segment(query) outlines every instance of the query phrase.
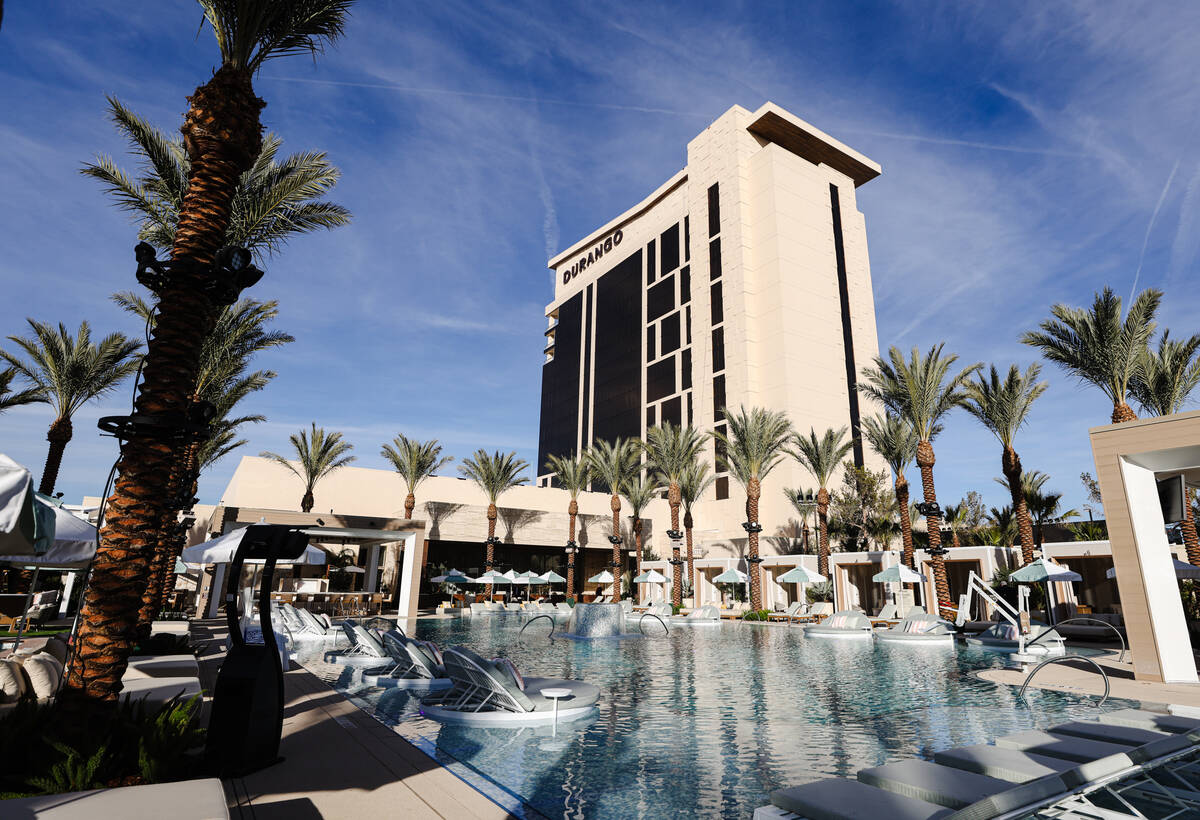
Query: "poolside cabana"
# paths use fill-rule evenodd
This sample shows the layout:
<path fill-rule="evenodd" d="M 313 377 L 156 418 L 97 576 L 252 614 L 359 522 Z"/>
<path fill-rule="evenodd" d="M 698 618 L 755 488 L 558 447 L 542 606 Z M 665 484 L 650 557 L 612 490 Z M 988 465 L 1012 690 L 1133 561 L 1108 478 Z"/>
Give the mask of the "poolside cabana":
<path fill-rule="evenodd" d="M 885 590 L 873 580 L 874 576 L 899 560 L 898 553 L 887 551 L 839 552 L 831 554 L 829 561 L 830 575 L 834 590 L 835 610 L 859 610 L 869 614 L 877 613 L 888 602 Z"/>
<path fill-rule="evenodd" d="M 760 568 L 762 572 L 764 606 L 770 610 L 786 609 L 788 605 L 798 600 L 806 603 L 801 596 L 806 595 L 805 588 L 807 584 L 780 581 L 781 577 L 798 567 L 802 567 L 812 573 L 817 573 L 818 565 L 818 555 L 781 555 L 765 556 Z"/>

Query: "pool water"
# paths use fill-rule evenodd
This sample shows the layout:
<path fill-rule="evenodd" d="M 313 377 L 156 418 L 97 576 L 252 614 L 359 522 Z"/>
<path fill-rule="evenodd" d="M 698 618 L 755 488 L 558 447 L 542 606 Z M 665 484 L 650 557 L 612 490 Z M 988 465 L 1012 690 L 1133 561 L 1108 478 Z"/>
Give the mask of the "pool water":
<path fill-rule="evenodd" d="M 551 818 L 715 817 L 748 818 L 772 790 L 830 776 L 853 776 L 858 769 L 908 757 L 926 757 L 951 746 L 985 742 L 999 735 L 1097 715 L 1092 698 L 1030 689 L 1027 706 L 1017 699 L 1013 689 L 977 679 L 974 671 L 1003 664 L 1004 656 L 965 647 L 890 645 L 860 640 L 805 638 L 802 628 L 731 623 L 705 628 L 674 628 L 667 637 L 616 641 L 547 640 L 544 623 L 519 634 L 524 618 L 516 616 L 419 620 L 415 636 L 445 646 L 464 645 L 487 657 L 506 656 L 526 675 L 580 679 L 599 685 L 602 692 L 596 717 L 573 723 L 511 730 L 445 726 L 418 714 L 419 693 L 363 687 L 359 670 L 321 664 L 319 655 L 304 664 L 353 698 L 356 703 L 442 761 L 462 763 L 470 773 Z"/>

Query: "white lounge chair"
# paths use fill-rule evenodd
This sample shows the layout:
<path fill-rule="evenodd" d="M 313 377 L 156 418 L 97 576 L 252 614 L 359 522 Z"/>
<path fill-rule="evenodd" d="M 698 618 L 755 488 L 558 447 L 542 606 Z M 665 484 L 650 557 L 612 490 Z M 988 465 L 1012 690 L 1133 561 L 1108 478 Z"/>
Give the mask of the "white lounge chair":
<path fill-rule="evenodd" d="M 387 674 L 363 674 L 363 680 L 366 685 L 412 689 L 439 689 L 451 687 L 452 682 L 447 675 L 441 651 L 435 644 L 410 638 L 394 628 L 382 634 L 381 644 L 396 664 Z"/>
<path fill-rule="evenodd" d="M 465 647 L 453 647 L 444 652 L 445 669 L 453 684 L 448 691 L 426 698 L 421 707 L 422 714 L 442 722 L 484 726 L 517 726 L 539 723 L 576 720 L 593 714 L 600 690 L 593 685 L 581 681 L 527 677 L 522 677 L 510 663 L 503 659 L 486 660 Z M 543 690 L 567 690 L 568 696 L 553 699 L 542 694 Z"/>
<path fill-rule="evenodd" d="M 1015 625 L 1005 620 L 993 624 L 979 634 L 967 637 L 965 642 L 970 646 L 980 647 L 991 651 L 1016 653 L 1020 646 L 1018 631 Z M 1065 644 L 1054 628 L 1035 622 L 1031 626 L 1031 633 L 1025 636 L 1025 651 L 1029 654 L 1057 655 L 1065 653 Z M 1037 643 L 1030 644 L 1037 637 Z"/>
<path fill-rule="evenodd" d="M 831 615 L 818 624 L 809 624 L 804 627 L 806 636 L 819 637 L 834 637 L 864 639 L 870 639 L 872 634 L 871 622 L 863 613 L 851 610 L 844 610 Z"/>
<path fill-rule="evenodd" d="M 934 615 L 928 614 L 921 610 L 910 613 L 901 621 L 890 629 L 875 631 L 876 640 L 884 642 L 915 644 L 952 646 L 956 635 L 956 630 L 953 624 Z"/>
<path fill-rule="evenodd" d="M 704 626 L 719 625 L 721 621 L 720 612 L 716 606 L 706 605 L 695 609 L 686 616 L 680 615 L 673 616 L 668 619 L 671 625 L 694 626 Z"/>
<path fill-rule="evenodd" d="M 780 612 L 773 612 L 769 614 L 768 621 L 784 620 L 788 620 L 794 617 L 803 616 L 805 613 L 805 606 L 803 602 L 799 601 L 795 601 L 789 605 L 786 609 Z"/>

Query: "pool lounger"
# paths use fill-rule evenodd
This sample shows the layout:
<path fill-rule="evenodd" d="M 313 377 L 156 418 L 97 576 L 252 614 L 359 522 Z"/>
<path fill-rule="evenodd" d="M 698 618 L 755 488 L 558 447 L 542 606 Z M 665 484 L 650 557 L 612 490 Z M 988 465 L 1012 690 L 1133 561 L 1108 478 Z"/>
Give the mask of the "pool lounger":
<path fill-rule="evenodd" d="M 812 624 L 804 626 L 805 636 L 868 639 L 872 638 L 872 630 L 870 621 L 863 613 L 851 610 L 843 610 L 834 613 L 818 624 Z"/>
<path fill-rule="evenodd" d="M 324 654 L 324 663 L 357 667 L 366 669 L 383 670 L 381 674 L 390 674 L 400 663 L 402 659 L 392 655 L 384 644 L 382 638 L 373 631 L 366 628 L 351 619 L 347 619 L 341 626 L 350 641 L 350 646 L 344 650 L 333 650 Z"/>
<path fill-rule="evenodd" d="M 877 640 L 885 642 L 916 644 L 928 644 L 948 646 L 953 645 L 956 632 L 954 625 L 934 615 L 928 614 L 921 610 L 909 614 L 891 629 L 879 630 L 874 633 Z"/>
<path fill-rule="evenodd" d="M 580 681 L 529 677 L 522 678 L 508 662 L 500 659 L 490 661 L 463 647 L 452 647 L 444 653 L 445 669 L 454 685 L 448 690 L 426 698 L 421 705 L 421 714 L 445 723 L 498 727 L 550 723 L 555 720 L 555 701 L 540 694 L 543 689 L 568 689 L 572 694 L 558 702 L 557 721 L 563 723 L 593 715 L 600 690 L 593 685 Z"/>
<path fill-rule="evenodd" d="M 1016 628 L 1013 624 L 1007 622 L 995 623 L 977 635 L 965 638 L 967 645 L 998 652 L 1013 653 L 1019 651 Z M 1038 655 L 1056 655 L 1065 653 L 1065 646 L 1061 637 L 1055 632 L 1052 636 L 1048 636 L 1031 645 L 1031 641 L 1048 632 L 1054 632 L 1051 628 L 1035 624 L 1039 631 L 1026 636 L 1025 645 L 1025 654 Z"/>
<path fill-rule="evenodd" d="M 298 608 L 287 602 L 272 605 L 273 615 L 278 615 L 274 623 L 278 626 L 281 622 L 290 638 L 297 641 L 310 640 L 337 639 L 343 632 L 338 626 L 334 626 L 325 614 L 315 614 L 303 608 Z"/>
<path fill-rule="evenodd" d="M 694 610 L 687 615 L 675 615 L 665 619 L 673 626 L 706 626 L 719 625 L 721 621 L 720 612 L 715 606 L 705 605 Z"/>
<path fill-rule="evenodd" d="M 1022 747 L 969 746 L 937 753 L 933 761 L 907 760 L 859 771 L 857 781 L 835 778 L 773 792 L 771 805 L 756 810 L 754 820 L 781 820 L 798 816 L 810 820 L 878 820 L 885 817 L 906 820 L 985 820 L 1022 817 L 1035 809 L 1054 805 L 1052 817 L 1133 817 L 1137 815 L 1097 813 L 1087 794 L 1102 789 L 1119 802 L 1146 799 L 1152 805 L 1188 810 L 1200 809 L 1200 779 L 1193 761 L 1200 739 L 1200 728 L 1187 729 L 1184 721 L 1200 726 L 1200 721 L 1133 710 L 1120 710 L 1118 720 L 1166 723 L 1186 734 L 1167 734 L 1150 730 L 1145 734 L 1115 733 L 1109 737 L 1133 741 L 1150 738 L 1149 742 L 1138 745 L 1087 740 L 1069 732 L 1101 733 L 1108 725 L 1086 721 L 1069 722 L 1046 732 L 1019 732 L 996 741 Z M 1175 775 L 1170 762 L 1184 755 L 1190 759 L 1177 769 L 1187 770 L 1191 780 Z M 1148 765 L 1168 770 L 1165 778 L 1145 775 Z"/>

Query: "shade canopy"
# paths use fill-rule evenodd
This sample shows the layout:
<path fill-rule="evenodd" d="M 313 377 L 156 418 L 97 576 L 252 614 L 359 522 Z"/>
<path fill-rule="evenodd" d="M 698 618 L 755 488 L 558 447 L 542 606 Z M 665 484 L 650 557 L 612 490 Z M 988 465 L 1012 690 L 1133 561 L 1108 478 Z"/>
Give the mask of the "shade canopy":
<path fill-rule="evenodd" d="M 634 583 L 644 584 L 645 583 L 652 583 L 659 584 L 666 583 L 668 579 L 655 569 L 651 569 L 633 579 Z"/>
<path fill-rule="evenodd" d="M 1077 582 L 1082 580 L 1082 576 L 1043 557 L 1036 560 L 1014 572 L 1009 576 L 1010 580 L 1020 583 L 1068 582 Z"/>
<path fill-rule="evenodd" d="M 1177 559 L 1173 559 L 1173 563 L 1176 579 L 1200 580 L 1200 567 L 1191 564 Z M 1111 579 L 1116 578 L 1116 570 L 1114 566 L 1106 571 L 1106 578 Z"/>
<path fill-rule="evenodd" d="M 498 573 L 494 571 L 487 572 L 475 579 L 475 583 L 488 584 L 511 584 L 512 580 L 504 574 Z"/>
<path fill-rule="evenodd" d="M 731 568 L 721 573 L 713 579 L 713 583 L 746 583 L 748 580 L 748 576 L 739 570 Z"/>
<path fill-rule="evenodd" d="M 0 562 L 24 566 L 33 566 L 45 569 L 79 569 L 88 565 L 94 557 L 97 549 L 97 527 L 39 495 L 34 502 L 44 514 L 52 517 L 53 538 L 44 554 L 0 555 Z"/>
<path fill-rule="evenodd" d="M 588 582 L 592 583 L 603 584 L 614 582 L 614 576 L 608 571 L 606 570 L 588 579 Z"/>
<path fill-rule="evenodd" d="M 430 579 L 432 583 L 438 583 L 465 584 L 472 583 L 472 579 L 467 576 L 456 569 L 452 569 L 443 575 L 434 577 Z"/>
<path fill-rule="evenodd" d="M 185 562 L 195 564 L 216 564 L 232 562 L 239 546 L 249 527 L 242 527 L 212 540 L 184 549 L 180 555 Z M 278 563 L 302 564 L 317 565 L 326 563 L 326 553 L 319 548 L 309 545 L 298 559 L 279 559 Z M 246 559 L 245 564 L 263 564 L 265 559 Z"/>
<path fill-rule="evenodd" d="M 548 584 L 565 583 L 566 578 L 558 574 L 551 569 L 541 576 L 542 581 Z"/>
<path fill-rule="evenodd" d="M 536 576 L 530 577 L 522 574 L 510 580 L 510 583 L 516 585 L 529 585 L 537 582 Z"/>
<path fill-rule="evenodd" d="M 896 582 L 905 583 L 920 583 L 925 581 L 926 577 L 907 566 L 902 564 L 896 564 L 874 575 L 872 580 L 877 583 L 892 583 Z"/>
<path fill-rule="evenodd" d="M 777 578 L 776 581 L 780 583 L 821 583 L 827 581 L 826 577 L 801 565 L 798 565 Z"/>

